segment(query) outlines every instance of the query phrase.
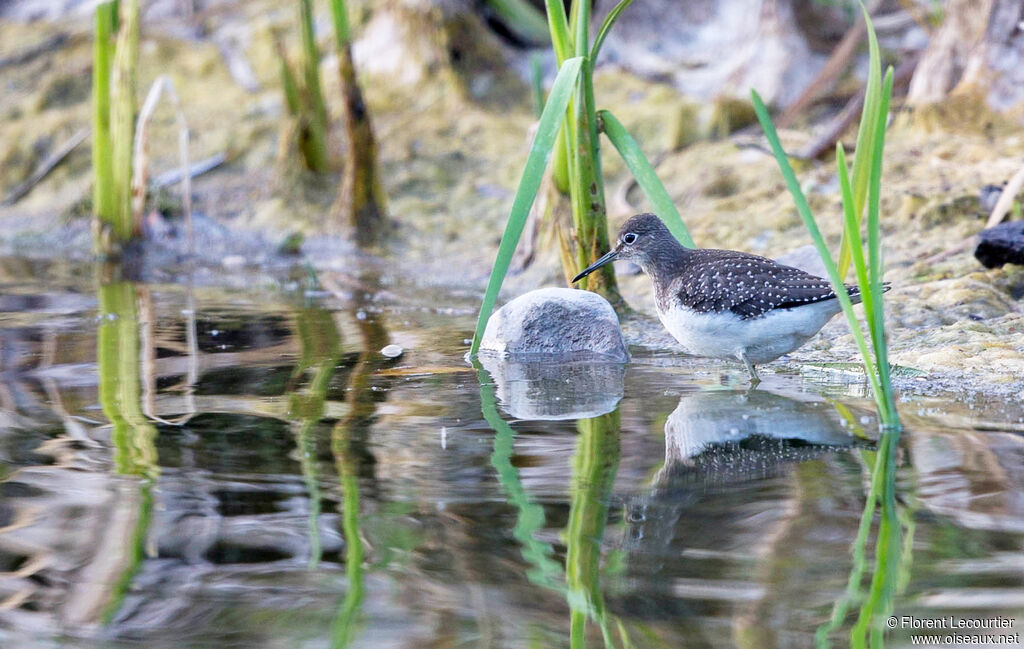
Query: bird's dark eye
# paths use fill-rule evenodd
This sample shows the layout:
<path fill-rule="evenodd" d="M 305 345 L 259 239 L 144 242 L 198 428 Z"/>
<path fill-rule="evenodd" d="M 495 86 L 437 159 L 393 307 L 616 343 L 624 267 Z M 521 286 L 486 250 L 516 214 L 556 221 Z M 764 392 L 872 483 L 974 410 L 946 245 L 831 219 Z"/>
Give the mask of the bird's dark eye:
<path fill-rule="evenodd" d="M 631 232 L 625 234 L 622 238 L 622 240 L 625 244 L 630 245 L 634 243 L 637 239 L 637 235 Z"/>

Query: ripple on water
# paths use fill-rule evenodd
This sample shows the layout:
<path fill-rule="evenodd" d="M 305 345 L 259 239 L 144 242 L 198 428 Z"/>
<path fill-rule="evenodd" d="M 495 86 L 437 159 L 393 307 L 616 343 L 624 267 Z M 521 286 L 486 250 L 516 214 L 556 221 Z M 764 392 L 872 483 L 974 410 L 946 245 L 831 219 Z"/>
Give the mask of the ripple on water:
<path fill-rule="evenodd" d="M 405 646 L 502 638 L 512 645 L 566 646 L 572 605 L 590 598 L 590 625 L 621 628 L 639 648 L 648 637 L 670 646 L 730 645 L 736 637 L 763 637 L 771 647 L 810 646 L 817 631 L 844 642 L 860 607 L 851 604 L 835 630 L 821 629 L 845 594 L 877 441 L 871 407 L 857 381 L 794 373 L 783 364 L 756 391 L 748 391 L 742 368 L 638 350 L 616 380 L 611 406 L 593 410 L 589 419 L 552 419 L 580 404 L 579 383 L 558 387 L 558 368 L 545 368 L 537 390 L 529 373 L 503 375 L 499 386 L 465 365 L 461 355 L 475 315 L 464 292 L 446 298 L 445 289 L 390 279 L 385 297 L 367 307 L 357 290 L 343 300 L 265 288 L 189 288 L 174 283 L 130 286 L 139 322 L 111 337 L 139 356 L 117 371 L 138 371 L 134 381 L 101 384 L 96 350 L 98 328 L 113 321 L 98 319 L 92 270 L 56 268 L 20 283 L 8 277 L 0 307 L 3 371 L 0 375 L 0 638 L 4 645 L 125 646 L 321 646 L 350 631 L 362 646 Z M 893 611 L 905 615 L 1018 616 L 1024 605 L 1024 445 L 1010 404 L 952 395 L 905 394 L 906 429 L 894 453 L 895 521 L 912 554 L 901 566 Z M 389 360 L 378 352 L 390 343 L 403 347 L 403 356 Z M 866 544 L 868 584 L 875 544 Z M 113 407 L 125 423 L 105 423 Z"/>

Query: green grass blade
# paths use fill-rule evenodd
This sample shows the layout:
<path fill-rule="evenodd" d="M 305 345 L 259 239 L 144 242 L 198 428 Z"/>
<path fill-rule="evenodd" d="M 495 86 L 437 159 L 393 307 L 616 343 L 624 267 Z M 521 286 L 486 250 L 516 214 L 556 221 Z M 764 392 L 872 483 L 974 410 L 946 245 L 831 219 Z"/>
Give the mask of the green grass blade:
<path fill-rule="evenodd" d="M 766 107 L 757 92 L 752 89 L 751 93 L 755 111 L 764 131 L 788 188 L 792 195 L 798 211 L 826 268 L 830 280 L 836 293 L 852 335 L 862 356 L 879 412 L 883 412 L 883 400 L 878 376 L 866 340 L 853 311 L 853 306 L 837 267 L 822 236 L 772 123 Z"/>
<path fill-rule="evenodd" d="M 836 142 L 836 158 L 844 215 L 844 234 L 851 243 L 851 254 L 856 272 L 859 286 L 862 280 L 866 286 L 867 279 L 865 259 L 863 253 L 862 241 L 860 231 L 857 225 L 857 217 L 850 173 L 844 146 L 841 142 Z"/>
<path fill-rule="evenodd" d="M 282 50 L 279 56 L 280 66 L 280 74 L 284 96 L 286 100 L 286 104 L 290 115 L 294 117 L 298 117 L 301 111 L 298 87 L 297 81 L 290 67 L 289 63 Z"/>
<path fill-rule="evenodd" d="M 578 24 L 578 19 L 580 6 L 586 0 L 570 0 L 569 5 L 568 24 L 569 32 L 572 37 L 572 42 L 575 50 L 575 37 Z"/>
<path fill-rule="evenodd" d="M 620 0 L 620 2 L 608 13 L 598 31 L 591 49 L 590 56 L 591 66 L 595 62 L 602 46 L 611 28 L 624 10 L 632 4 L 633 0 Z"/>
<path fill-rule="evenodd" d="M 545 0 L 546 11 L 552 44 L 558 65 L 562 65 L 564 61 L 572 56 L 574 47 L 564 4 L 561 0 Z M 569 135 L 567 129 L 561 129 L 555 147 L 552 174 L 556 186 L 561 193 L 569 194 L 569 160 L 567 143 Z"/>
<path fill-rule="evenodd" d="M 535 52 L 529 59 L 531 84 L 531 97 L 535 115 L 539 118 L 543 110 L 545 99 L 543 84 L 543 73 L 540 56 Z"/>
<path fill-rule="evenodd" d="M 691 248 L 696 247 L 680 215 L 667 191 L 637 143 L 615 116 L 605 109 L 598 112 L 604 132 L 625 162 L 659 217 L 682 245 Z"/>
<path fill-rule="evenodd" d="M 880 188 L 886 126 L 893 81 L 893 71 L 891 67 L 887 71 L 878 109 L 875 131 L 872 135 L 872 161 L 868 197 L 868 247 L 869 281 L 872 296 L 880 298 L 881 293 L 882 261 L 880 234 Z"/>
<path fill-rule="evenodd" d="M 505 228 L 481 307 L 470 353 L 474 356 L 478 351 L 482 336 L 508 269 L 528 215 L 539 189 L 555 139 L 564 119 L 569 102 L 574 92 L 583 59 L 578 57 L 568 60 L 562 65 L 552 87 L 541 117 L 513 203 L 510 215 Z"/>
<path fill-rule="evenodd" d="M 527 0 L 488 0 L 488 4 L 511 31 L 529 42 L 540 44 L 545 43 L 549 37 L 549 28 L 544 15 Z"/>
<path fill-rule="evenodd" d="M 852 180 L 853 196 L 853 203 L 859 231 L 863 217 L 869 179 L 871 144 L 875 128 L 875 120 L 878 114 L 878 105 L 881 89 L 881 72 L 880 51 L 873 25 L 866 8 L 862 5 L 869 43 L 869 70 L 864 103 L 856 143 Z M 845 236 L 841 242 L 838 266 L 842 277 L 846 277 L 851 259 L 850 246 Z"/>
<path fill-rule="evenodd" d="M 850 250 L 859 288 L 863 297 L 869 295 L 869 287 L 868 274 L 860 231 L 860 224 L 855 211 L 853 194 L 845 150 L 841 142 L 837 142 L 836 151 L 836 156 L 844 213 L 844 239 L 850 242 Z M 869 299 L 862 299 L 868 323 L 872 321 L 873 301 Z"/>
<path fill-rule="evenodd" d="M 575 0 L 572 4 L 570 19 L 570 29 L 574 35 L 574 41 L 575 55 L 585 57 L 589 54 L 589 27 L 591 12 L 591 0 Z"/>
<path fill-rule="evenodd" d="M 876 456 L 871 489 L 875 492 L 879 513 L 879 523 L 875 539 L 875 559 L 870 587 L 862 603 L 857 620 L 851 632 L 851 646 L 858 646 L 884 647 L 884 628 L 880 622 L 890 615 L 896 589 L 897 573 L 902 545 L 900 536 L 902 531 L 898 517 L 895 494 L 896 445 L 899 438 L 899 431 L 884 431 L 879 443 L 879 451 Z M 869 506 L 874 510 L 874 502 L 869 501 Z"/>
<path fill-rule="evenodd" d="M 346 0 L 331 0 L 330 4 L 336 40 L 339 48 L 343 48 L 351 43 L 351 35 L 347 12 Z"/>
<path fill-rule="evenodd" d="M 552 162 L 552 177 L 555 185 L 559 192 L 563 194 L 568 194 L 570 190 L 569 183 L 570 183 L 569 162 L 571 157 L 568 152 L 568 144 L 569 135 L 567 124 L 563 124 L 556 140 Z"/>
<path fill-rule="evenodd" d="M 315 36 L 312 0 L 300 0 L 298 5 L 299 15 L 299 23 L 302 45 L 302 63 L 303 83 L 302 92 L 305 96 L 307 108 L 311 109 L 308 126 L 309 138 L 306 146 L 302 147 L 307 165 L 312 172 L 325 173 L 330 170 L 330 164 L 327 139 L 329 125 L 328 116 L 320 79 L 320 57 Z"/>
<path fill-rule="evenodd" d="M 562 0 L 545 0 L 545 4 L 550 35 L 557 61 L 560 67 L 573 54 L 573 41 L 564 7 Z"/>
<path fill-rule="evenodd" d="M 883 289 L 882 283 L 883 255 L 881 248 L 880 217 L 880 190 L 883 156 L 888 112 L 893 83 L 894 70 L 890 67 L 886 74 L 878 110 L 872 150 L 872 163 L 868 199 L 868 262 L 869 296 L 872 301 L 872 319 L 868 322 L 875 348 L 876 360 L 879 367 L 881 385 L 884 391 L 886 407 L 886 413 L 882 413 L 884 424 L 898 424 L 898 417 L 893 400 L 884 322 Z"/>
<path fill-rule="evenodd" d="M 309 95 L 318 127 L 326 134 L 327 114 L 321 86 L 319 68 L 320 58 L 315 35 L 312 0 L 299 0 L 299 23 L 302 45 L 303 59 L 302 64 L 304 76 L 305 92 Z"/>

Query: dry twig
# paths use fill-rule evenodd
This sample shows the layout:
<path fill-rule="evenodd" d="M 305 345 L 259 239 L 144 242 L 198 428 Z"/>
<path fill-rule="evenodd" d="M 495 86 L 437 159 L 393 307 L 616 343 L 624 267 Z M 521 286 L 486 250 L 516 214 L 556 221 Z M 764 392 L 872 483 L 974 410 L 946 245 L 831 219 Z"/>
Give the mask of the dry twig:
<path fill-rule="evenodd" d="M 82 142 L 86 139 L 90 132 L 88 128 L 83 128 L 78 131 L 40 163 L 28 179 L 13 189 L 0 205 L 7 206 L 12 205 L 25 195 L 37 184 L 42 180 L 55 168 Z"/>
<path fill-rule="evenodd" d="M 179 131 L 179 145 L 181 165 L 182 198 L 185 215 L 188 248 L 190 255 L 194 250 L 194 234 L 192 218 L 191 189 L 191 167 L 189 161 L 189 145 L 190 135 L 181 102 L 170 77 L 162 74 L 152 85 L 138 117 L 135 134 L 134 151 L 134 168 L 132 178 L 132 205 L 133 215 L 136 222 L 140 220 L 145 201 L 147 182 L 147 158 L 146 154 L 147 128 L 161 96 L 165 91 L 171 99 Z"/>
<path fill-rule="evenodd" d="M 0 70 L 8 67 L 27 63 L 41 55 L 51 52 L 55 49 L 65 44 L 69 40 L 70 36 L 67 32 L 62 32 L 53 35 L 34 45 L 6 57 L 0 58 Z"/>
<path fill-rule="evenodd" d="M 826 126 L 822 132 L 817 135 L 813 141 L 796 153 L 793 157 L 799 159 L 812 159 L 816 158 L 826 151 L 832 149 L 842 134 L 856 119 L 863 106 L 863 94 L 858 94 L 851 98 L 841 111 Z M 901 86 L 909 83 L 918 62 L 918 56 L 909 56 L 906 60 L 902 61 L 894 72 L 894 86 Z"/>
<path fill-rule="evenodd" d="M 816 77 L 801 94 L 794 103 L 787 107 L 777 121 L 778 128 L 786 128 L 816 100 L 825 92 L 836 84 L 839 78 L 849 66 L 859 45 L 866 35 L 866 26 L 863 17 L 859 17 L 854 26 L 848 30 Z"/>
<path fill-rule="evenodd" d="M 191 164 L 188 170 L 188 174 L 191 178 L 195 178 L 215 169 L 223 164 L 227 161 L 227 156 L 225 152 L 220 152 L 209 157 Z M 183 180 L 183 170 L 180 168 L 174 168 L 152 178 L 149 186 L 152 190 L 176 184 Z"/>
<path fill-rule="evenodd" d="M 1006 216 L 1012 206 L 1016 196 L 1024 186 L 1024 166 L 1006 183 L 985 225 L 985 229 L 993 227 L 1001 222 Z"/>

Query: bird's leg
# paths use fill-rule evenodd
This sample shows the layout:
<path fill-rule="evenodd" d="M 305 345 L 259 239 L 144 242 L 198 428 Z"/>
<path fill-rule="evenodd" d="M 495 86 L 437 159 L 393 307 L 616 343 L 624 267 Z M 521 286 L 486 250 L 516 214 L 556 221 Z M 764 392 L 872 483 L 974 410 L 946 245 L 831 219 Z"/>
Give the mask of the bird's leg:
<path fill-rule="evenodd" d="M 757 386 L 761 381 L 754 366 L 747 357 L 746 354 L 741 352 L 740 354 L 740 358 L 744 363 L 750 375 L 750 381 L 751 387 Z"/>

